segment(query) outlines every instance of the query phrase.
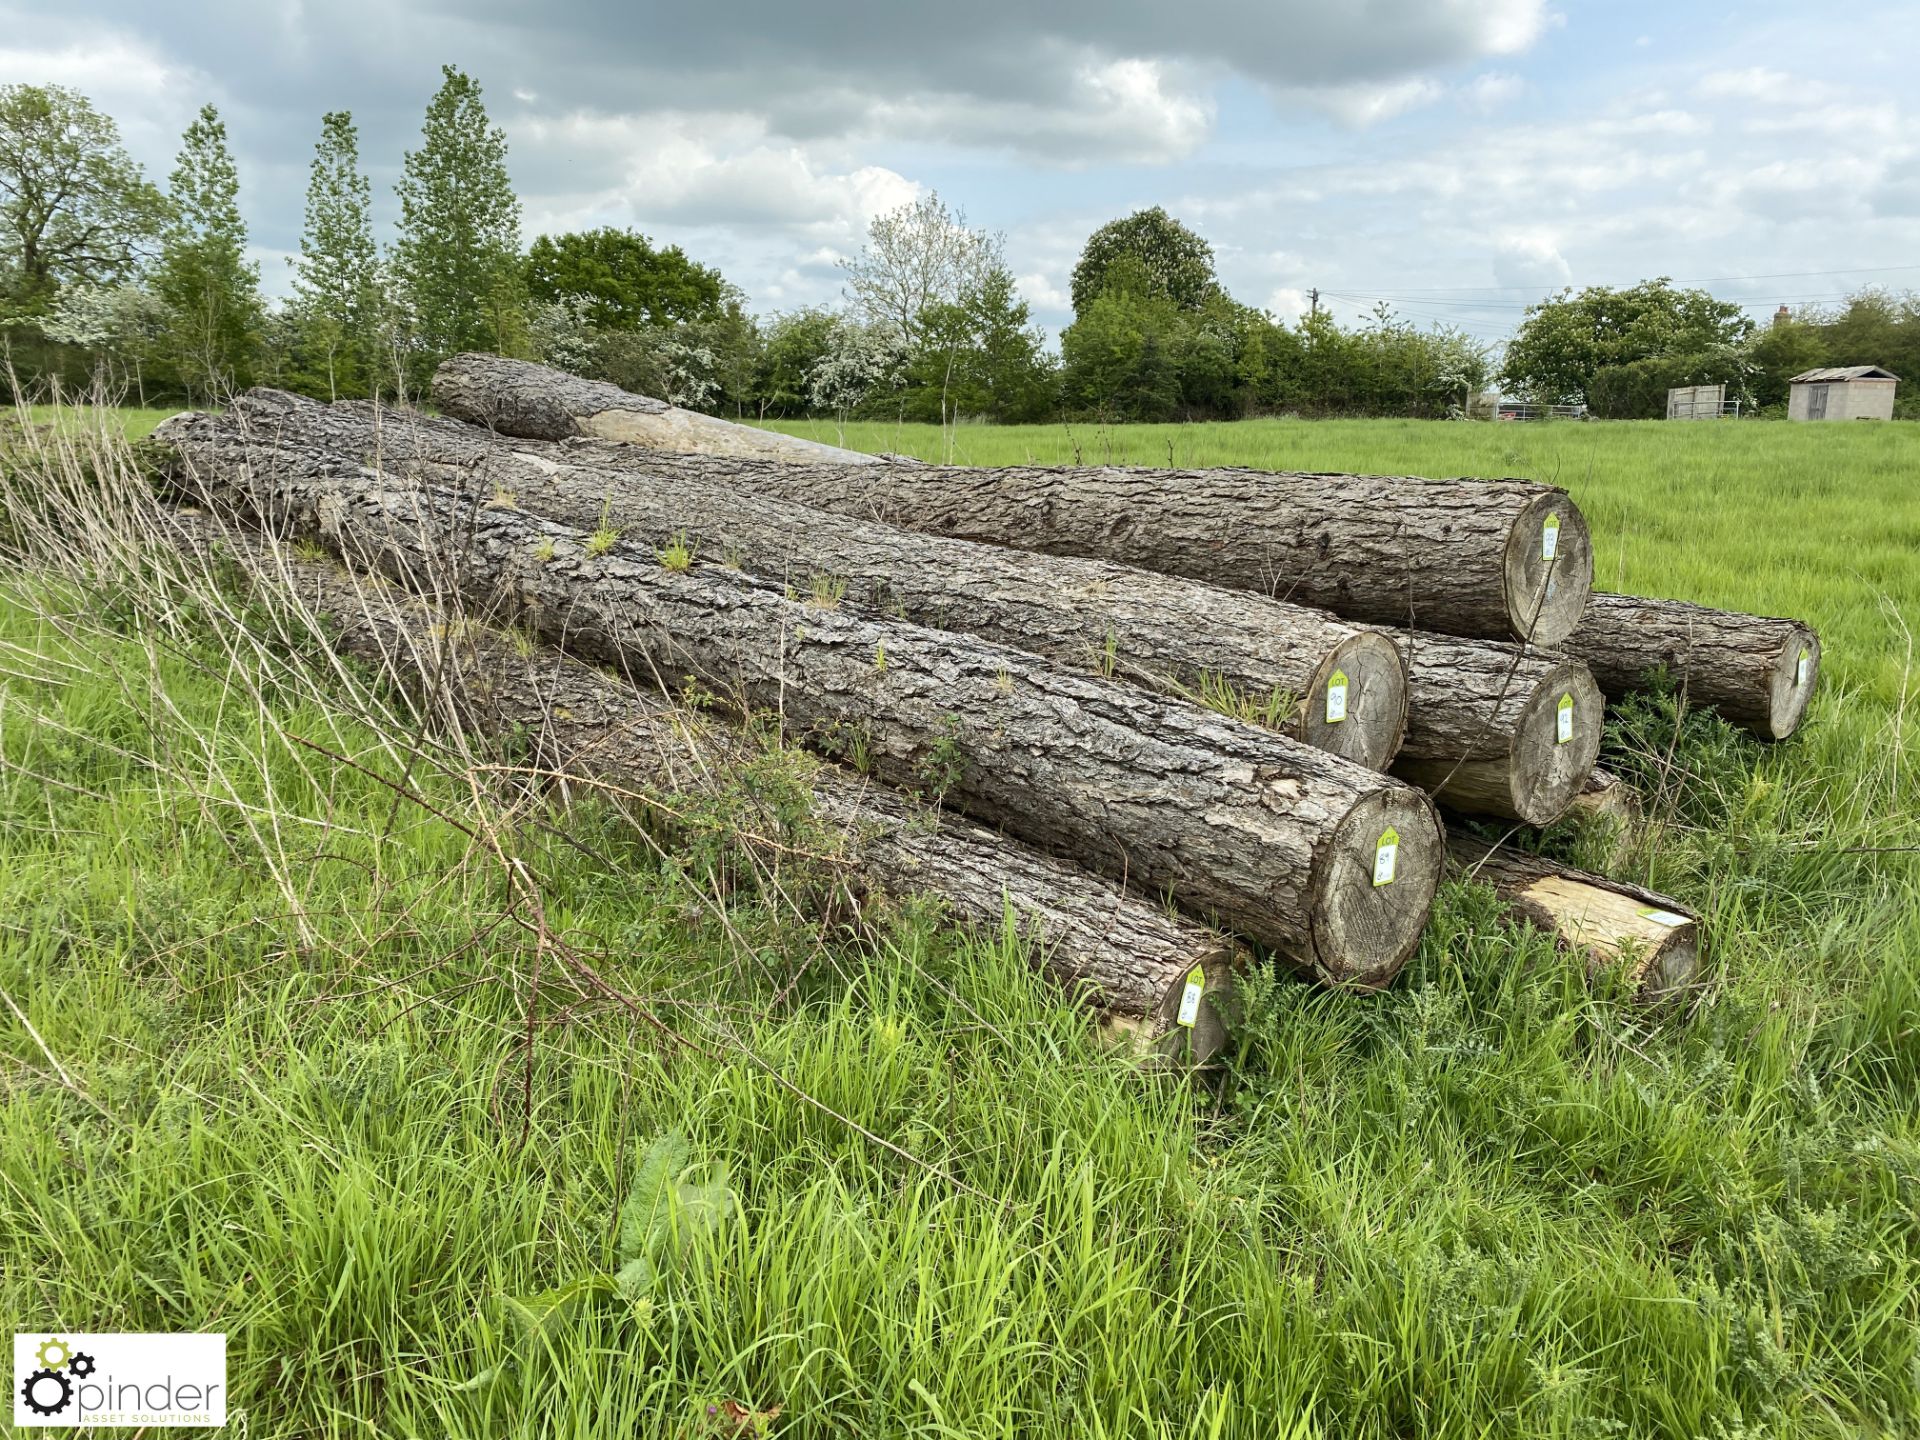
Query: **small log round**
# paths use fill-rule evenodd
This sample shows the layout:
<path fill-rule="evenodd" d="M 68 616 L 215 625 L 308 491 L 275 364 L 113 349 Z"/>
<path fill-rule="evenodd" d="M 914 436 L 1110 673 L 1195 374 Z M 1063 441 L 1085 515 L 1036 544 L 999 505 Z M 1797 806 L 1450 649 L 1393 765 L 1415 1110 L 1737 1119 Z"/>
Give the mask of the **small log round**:
<path fill-rule="evenodd" d="M 1595 592 L 1581 625 L 1559 647 L 1587 664 L 1608 696 L 1615 698 L 1647 688 L 1650 676 L 1663 670 L 1681 690 L 1688 704 L 1712 709 L 1764 740 L 1784 740 L 1801 724 L 1817 684 L 1822 645 L 1816 632 L 1800 620 L 1750 615 L 1676 601 Z"/>
<path fill-rule="evenodd" d="M 1673 899 L 1625 882 L 1614 881 L 1457 832 L 1446 841 L 1454 873 L 1493 888 L 1512 913 L 1555 937 L 1562 947 L 1585 958 L 1590 975 L 1624 967 L 1624 979 L 1644 1001 L 1662 1000 L 1694 985 L 1702 962 L 1702 932 L 1696 915 Z"/>
<path fill-rule="evenodd" d="M 1580 664 L 1496 642 L 1478 642 L 1431 634 L 1403 632 L 1397 637 L 1409 671 L 1408 732 L 1390 773 L 1431 792 L 1442 805 L 1458 812 L 1546 825 L 1562 816 L 1591 773 L 1602 743 L 1603 697 L 1592 676 Z"/>

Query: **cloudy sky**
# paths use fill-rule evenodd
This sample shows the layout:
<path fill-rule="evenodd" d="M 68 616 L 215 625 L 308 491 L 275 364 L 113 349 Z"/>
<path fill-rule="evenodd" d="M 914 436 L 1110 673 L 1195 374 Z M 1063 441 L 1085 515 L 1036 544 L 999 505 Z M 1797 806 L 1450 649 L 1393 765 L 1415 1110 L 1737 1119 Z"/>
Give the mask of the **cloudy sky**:
<path fill-rule="evenodd" d="M 1038 319 L 1057 332 L 1072 262 L 1090 229 L 1133 208 L 1162 203 L 1213 242 L 1224 281 L 1237 297 L 1291 318 L 1312 288 L 1347 319 L 1385 300 L 1416 321 L 1442 320 L 1498 340 L 1530 301 L 1563 284 L 1619 283 L 1662 272 L 1770 312 L 1776 303 L 1831 299 L 1868 283 L 1920 289 L 1920 7 L 1909 0 L 1863 0 L 1839 13 L 1771 0 L 1714 5 L 1636 0 L 981 0 L 939 9 L 878 0 L 738 0 L 726 6 L 604 0 L 531 6 L 503 0 L 216 0 L 161 7 L 145 0 L 0 1 L 0 81 L 58 82 L 82 89 L 120 121 L 134 155 L 162 179 L 192 112 L 211 99 L 226 117 L 241 169 L 245 210 L 269 291 L 283 292 L 320 113 L 353 110 L 385 225 L 394 217 L 391 187 L 444 61 L 474 73 L 508 136 L 528 234 L 598 224 L 632 225 L 720 266 L 763 312 L 838 297 L 836 258 L 857 249 L 868 219 L 929 189 L 1008 238 L 1009 257 Z"/>

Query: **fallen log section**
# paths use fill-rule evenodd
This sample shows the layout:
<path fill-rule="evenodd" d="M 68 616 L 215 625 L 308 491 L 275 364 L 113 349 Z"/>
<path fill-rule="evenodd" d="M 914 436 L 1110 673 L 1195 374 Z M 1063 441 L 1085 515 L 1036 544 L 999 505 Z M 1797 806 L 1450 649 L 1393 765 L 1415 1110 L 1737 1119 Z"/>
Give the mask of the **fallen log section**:
<path fill-rule="evenodd" d="M 1639 801 L 1632 788 L 1613 771 L 1596 767 L 1581 787 L 1569 807 L 1569 813 L 1584 816 L 1623 831 L 1628 830 L 1639 821 L 1641 813 Z"/>
<path fill-rule="evenodd" d="M 580 529 L 613 528 L 623 540 L 652 550 L 675 546 L 787 584 L 802 596 L 841 597 L 917 623 L 1015 646 L 1089 672 L 1118 675 L 1172 694 L 1208 696 L 1323 750 L 1383 771 L 1399 746 L 1408 711 L 1405 667 L 1390 638 L 1312 610 L 1106 562 L 1039 555 L 921 534 L 772 499 L 752 497 L 696 479 L 584 469 L 445 420 L 357 405 L 328 406 L 272 390 L 241 396 L 225 419 L 236 428 L 278 445 L 318 446 L 419 470 L 424 476 Z"/>
<path fill-rule="evenodd" d="M 1468 641 L 1439 635 L 1402 633 L 1397 637 L 1408 664 L 1410 699 L 1408 731 L 1391 773 L 1430 791 L 1442 805 L 1460 812 L 1546 825 L 1561 817 L 1591 773 L 1602 742 L 1602 694 L 1585 667 L 1560 657 L 1544 657 L 1511 644 Z"/>
<path fill-rule="evenodd" d="M 838 842 L 829 859 L 844 868 L 850 898 L 932 896 L 956 921 L 986 933 L 1013 922 L 1051 978 L 1104 1014 L 1110 1027 L 1167 1058 L 1204 1062 L 1226 1039 L 1233 981 L 1245 953 L 1227 937 L 1180 917 L 1068 862 L 1048 857 L 983 827 L 816 762 L 805 778 L 812 818 Z M 669 800 L 741 784 L 763 753 L 750 737 L 555 651 L 530 652 L 506 634 L 426 603 L 375 577 L 351 574 L 332 561 L 303 559 L 257 535 L 220 525 L 205 515 L 179 514 L 169 524 L 184 549 L 237 562 L 251 584 L 295 600 L 307 616 L 328 621 L 334 647 L 367 662 L 405 691 L 483 733 L 531 741 L 533 770 Z"/>
<path fill-rule="evenodd" d="M 1461 834 L 1451 834 L 1446 844 L 1455 873 L 1494 889 L 1512 914 L 1555 936 L 1562 947 L 1583 956 L 1592 976 L 1625 966 L 1625 980 L 1645 1000 L 1664 998 L 1693 985 L 1701 965 L 1702 935 L 1697 917 L 1675 900 L 1630 884 L 1611 880 Z"/>
<path fill-rule="evenodd" d="M 1785 739 L 1800 725 L 1817 682 L 1821 650 L 1818 634 L 1799 620 L 1755 616 L 1676 601 L 1595 592 L 1584 619 L 1560 647 L 1587 665 L 1609 698 L 1647 689 L 1649 676 L 1664 669 L 1692 705 L 1711 708 L 1765 740 Z"/>
<path fill-rule="evenodd" d="M 534 364 L 481 353 L 468 353 L 451 359 L 434 378 L 434 399 L 442 410 L 458 419 L 508 435 L 553 440 L 579 435 L 687 453 L 726 456 L 805 460 L 842 464 L 878 464 L 878 457 L 728 421 Z"/>
<path fill-rule="evenodd" d="M 1489 638 L 1515 637 L 1553 645 L 1573 631 L 1591 587 L 1592 557 L 1586 522 L 1565 491 L 1538 483 L 1232 470 L 927 466 L 896 463 L 854 466 L 801 459 L 673 454 L 657 449 L 615 460 L 673 478 L 694 478 L 930 533 L 1035 551 L 1110 560 L 1324 609 L 1354 620 Z M 528 363 L 459 355 L 442 364 L 433 380 L 433 399 L 450 414 L 535 438 L 552 438 L 571 414 L 576 435 L 600 434 L 578 395 L 579 381 Z"/>
<path fill-rule="evenodd" d="M 1065 673 L 1022 651 L 787 596 L 780 587 L 704 562 L 670 559 L 430 486 L 399 483 L 344 456 L 311 449 L 267 449 L 202 416 L 179 416 L 156 432 L 215 495 L 234 494 L 270 527 L 310 533 L 416 590 L 447 589 L 482 600 L 509 593 L 540 637 L 675 690 L 692 682 L 801 730 L 814 747 L 853 758 L 883 782 L 943 794 L 978 818 L 1106 874 L 1170 895 L 1186 909 L 1268 946 L 1294 965 L 1336 985 L 1379 986 L 1392 978 L 1416 945 L 1442 870 L 1440 825 L 1421 792 L 1284 737 L 1108 681 Z"/>

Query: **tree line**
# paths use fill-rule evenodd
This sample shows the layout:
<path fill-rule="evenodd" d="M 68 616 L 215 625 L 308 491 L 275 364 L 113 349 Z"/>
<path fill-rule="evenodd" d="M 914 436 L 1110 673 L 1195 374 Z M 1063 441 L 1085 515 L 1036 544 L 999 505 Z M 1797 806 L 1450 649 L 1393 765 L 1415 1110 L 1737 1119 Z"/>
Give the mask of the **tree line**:
<path fill-rule="evenodd" d="M 1074 318 L 1051 349 L 1007 267 L 1004 236 L 974 226 L 933 194 L 873 221 L 861 253 L 844 263 L 844 303 L 755 316 L 739 288 L 680 249 L 616 227 L 523 239 L 504 132 L 489 120 L 478 83 L 448 65 L 397 187 L 401 218 L 391 246 L 378 245 L 354 119 L 344 110 L 322 117 L 289 297 L 270 303 L 249 250 L 227 127 L 211 104 L 188 127 L 166 188 L 152 185 L 124 149 L 116 123 L 77 92 L 57 85 L 0 87 L 0 323 L 14 375 L 29 388 L 104 380 L 142 402 L 214 400 L 247 384 L 270 383 L 328 398 L 416 393 L 440 358 L 470 348 L 530 357 L 701 409 L 752 416 L 873 415 L 950 423 L 963 417 L 1010 421 L 1081 415 L 1128 420 L 1235 417 L 1260 412 L 1446 414 L 1489 376 L 1486 351 L 1456 331 L 1419 331 L 1384 312 L 1351 329 L 1320 313 L 1291 323 L 1233 299 L 1219 281 L 1208 244 L 1158 207 L 1112 222 L 1090 237 L 1072 278 Z"/>
<path fill-rule="evenodd" d="M 166 188 L 152 185 L 123 148 L 115 122 L 63 86 L 0 86 L 0 328 L 13 374 L 29 389 L 101 381 L 141 402 L 213 401 L 249 384 L 274 384 L 324 398 L 416 395 L 441 358 L 476 348 L 536 359 L 694 408 L 742 416 L 1024 421 L 1064 418 L 1147 421 L 1273 414 L 1442 416 L 1465 413 L 1472 395 L 1497 381 L 1527 398 L 1584 401 L 1599 415 L 1661 414 L 1668 385 L 1721 382 L 1761 406 L 1784 401 L 1787 375 L 1818 364 L 1876 362 L 1912 376 L 1920 366 L 1920 309 L 1912 298 L 1866 293 L 1835 314 L 1803 312 L 1760 332 L 1738 307 L 1664 280 L 1564 293 L 1531 308 L 1497 368 L 1488 345 L 1452 327 L 1415 328 L 1383 305 L 1357 326 L 1317 309 L 1292 321 L 1234 299 L 1220 281 L 1209 243 L 1158 206 L 1110 222 L 1089 236 L 1071 276 L 1072 319 L 1051 348 L 1009 270 L 1004 241 L 931 193 L 873 221 L 860 254 L 843 262 L 843 303 L 759 316 L 719 270 L 636 232 L 612 227 L 536 237 L 524 246 L 505 133 L 489 119 L 478 83 L 447 65 L 396 187 L 401 217 L 391 245 L 379 245 L 353 117 L 343 110 L 322 116 L 288 298 L 269 302 L 249 250 L 226 125 L 210 104 L 188 126 Z"/>
<path fill-rule="evenodd" d="M 1626 287 L 1594 287 L 1562 294 L 1531 308 L 1506 351 L 1503 378 L 1518 393 L 1543 401 L 1584 403 L 1599 418 L 1662 418 L 1669 387 L 1722 384 L 1745 411 L 1784 412 L 1792 376 L 1814 368 L 1868 364 L 1881 366 L 1911 382 L 1920 382 L 1920 296 L 1869 288 L 1832 307 L 1781 308 L 1767 325 L 1758 325 L 1738 306 L 1698 289 L 1679 288 L 1663 277 Z M 1897 415 L 1920 418 L 1920 383 L 1914 383 L 1898 401 Z"/>

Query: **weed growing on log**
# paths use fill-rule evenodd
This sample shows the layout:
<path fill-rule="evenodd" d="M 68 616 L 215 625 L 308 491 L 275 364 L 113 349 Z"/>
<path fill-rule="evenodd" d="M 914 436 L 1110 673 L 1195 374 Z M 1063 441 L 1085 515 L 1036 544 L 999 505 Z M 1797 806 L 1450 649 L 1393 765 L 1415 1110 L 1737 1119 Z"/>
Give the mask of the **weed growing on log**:
<path fill-rule="evenodd" d="M 1274 729 L 1284 728 L 1296 716 L 1299 698 L 1276 687 L 1263 696 L 1254 695 L 1234 684 L 1219 672 L 1202 670 L 1191 687 L 1170 682 L 1169 687 L 1175 694 L 1223 715 L 1248 723 Z"/>
<path fill-rule="evenodd" d="M 496 486 L 483 508 L 506 510 L 516 510 L 518 506 L 517 494 L 507 489 Z"/>
<path fill-rule="evenodd" d="M 836 610 L 846 595 L 848 583 L 844 577 L 825 575 L 816 575 L 811 578 L 810 586 L 811 592 L 809 603 L 817 609 Z"/>
<path fill-rule="evenodd" d="M 656 550 L 656 557 L 663 568 L 676 573 L 683 573 L 689 570 L 695 558 L 695 553 L 685 531 L 675 533 L 668 544 Z"/>
<path fill-rule="evenodd" d="M 620 539 L 620 531 L 603 525 L 591 533 L 584 545 L 585 555 L 596 559 L 610 552 Z"/>
<path fill-rule="evenodd" d="M 555 559 L 556 553 L 555 543 L 552 538 L 543 536 L 535 545 L 533 552 L 534 559 L 541 564 L 549 564 Z"/>

